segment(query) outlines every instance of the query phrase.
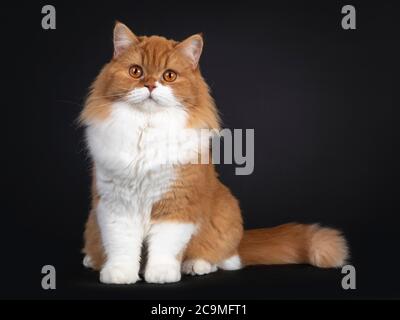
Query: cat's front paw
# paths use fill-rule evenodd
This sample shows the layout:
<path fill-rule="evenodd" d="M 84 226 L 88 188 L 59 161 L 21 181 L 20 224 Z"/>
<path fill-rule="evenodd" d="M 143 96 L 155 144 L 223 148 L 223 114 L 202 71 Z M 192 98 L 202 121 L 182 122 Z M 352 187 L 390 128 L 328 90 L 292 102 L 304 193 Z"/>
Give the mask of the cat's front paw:
<path fill-rule="evenodd" d="M 146 282 L 153 283 L 169 283 L 176 282 L 180 281 L 181 277 L 180 266 L 179 262 L 175 262 L 171 263 L 150 264 L 146 268 L 144 277 Z"/>
<path fill-rule="evenodd" d="M 106 264 L 103 268 L 100 273 L 100 282 L 107 284 L 132 284 L 137 282 L 140 278 L 138 274 L 138 268 L 136 268 L 130 264 L 117 264 Z"/>

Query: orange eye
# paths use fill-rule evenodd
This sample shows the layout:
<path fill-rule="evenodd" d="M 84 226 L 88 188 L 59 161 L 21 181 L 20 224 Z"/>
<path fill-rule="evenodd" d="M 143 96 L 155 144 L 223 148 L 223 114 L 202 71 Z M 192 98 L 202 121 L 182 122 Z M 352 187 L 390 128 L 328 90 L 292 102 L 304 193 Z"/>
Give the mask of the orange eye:
<path fill-rule="evenodd" d="M 176 80 L 177 76 L 177 73 L 171 70 L 168 70 L 164 72 L 163 76 L 164 80 L 168 82 L 172 82 Z"/>
<path fill-rule="evenodd" d="M 138 79 L 142 77 L 143 73 L 143 71 L 141 67 L 137 65 L 134 65 L 129 68 L 129 72 L 130 76 L 136 79 Z"/>

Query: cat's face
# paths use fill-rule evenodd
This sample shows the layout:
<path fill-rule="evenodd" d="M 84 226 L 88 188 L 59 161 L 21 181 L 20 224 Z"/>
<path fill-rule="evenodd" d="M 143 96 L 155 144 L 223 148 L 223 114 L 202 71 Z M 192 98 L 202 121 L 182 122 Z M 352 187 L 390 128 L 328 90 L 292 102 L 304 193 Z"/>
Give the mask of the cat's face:
<path fill-rule="evenodd" d="M 219 128 L 219 117 L 213 100 L 209 93 L 208 87 L 201 75 L 198 65 L 203 45 L 203 41 L 201 35 L 194 35 L 181 42 L 166 39 L 158 36 L 144 37 L 138 37 L 133 34 L 128 27 L 121 23 L 117 23 L 114 30 L 114 55 L 112 59 L 102 70 L 94 83 L 90 94 L 79 119 L 82 123 L 89 125 L 94 122 L 106 120 L 112 113 L 117 102 L 123 102 L 134 109 L 148 113 L 168 112 L 168 114 L 185 115 L 188 128 Z"/>
<path fill-rule="evenodd" d="M 203 43 L 201 35 L 195 35 L 180 43 L 175 41 L 156 36 L 148 37 L 137 37 L 123 24 L 117 23 L 114 32 L 114 58 L 103 71 L 102 75 L 101 96 L 123 100 L 129 103 L 134 107 L 144 111 L 155 112 L 164 108 L 187 108 L 194 104 L 198 93 L 198 83 L 202 80 L 198 67 L 198 63 L 202 49 Z"/>

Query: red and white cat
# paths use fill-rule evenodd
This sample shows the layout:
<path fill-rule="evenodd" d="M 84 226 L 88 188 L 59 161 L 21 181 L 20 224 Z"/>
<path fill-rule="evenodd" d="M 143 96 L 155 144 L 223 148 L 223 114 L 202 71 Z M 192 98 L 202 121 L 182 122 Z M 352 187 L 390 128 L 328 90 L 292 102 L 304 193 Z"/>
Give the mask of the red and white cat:
<path fill-rule="evenodd" d="M 199 135 L 189 134 L 190 130 L 205 129 L 219 129 L 219 119 L 215 105 L 199 69 L 199 61 L 203 46 L 202 35 L 194 35 L 181 42 L 166 39 L 158 36 L 142 37 L 135 36 L 124 24 L 117 23 L 114 30 L 114 57 L 101 71 L 94 83 L 81 116 L 81 121 L 85 125 L 87 143 L 93 163 L 92 208 L 85 230 L 84 265 L 100 271 L 100 281 L 104 283 L 129 284 L 138 282 L 143 247 L 147 247 L 143 278 L 150 283 L 166 283 L 179 281 L 182 273 L 194 275 L 203 275 L 220 269 L 235 270 L 248 265 L 265 264 L 307 263 L 320 267 L 338 267 L 344 264 L 348 254 L 345 240 L 337 230 L 320 227 L 316 225 L 288 224 L 272 228 L 243 231 L 241 214 L 238 202 L 227 187 L 220 182 L 212 164 L 194 164 L 194 160 L 202 151 L 199 147 Z"/>

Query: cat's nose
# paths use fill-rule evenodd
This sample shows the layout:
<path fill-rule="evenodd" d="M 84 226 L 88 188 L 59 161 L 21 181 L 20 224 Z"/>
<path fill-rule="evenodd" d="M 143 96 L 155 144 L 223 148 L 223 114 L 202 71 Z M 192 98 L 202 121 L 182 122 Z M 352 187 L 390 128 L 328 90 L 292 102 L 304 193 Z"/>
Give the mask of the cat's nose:
<path fill-rule="evenodd" d="M 147 87 L 150 92 L 152 92 L 156 87 L 156 85 L 154 84 L 146 84 L 143 86 Z"/>

